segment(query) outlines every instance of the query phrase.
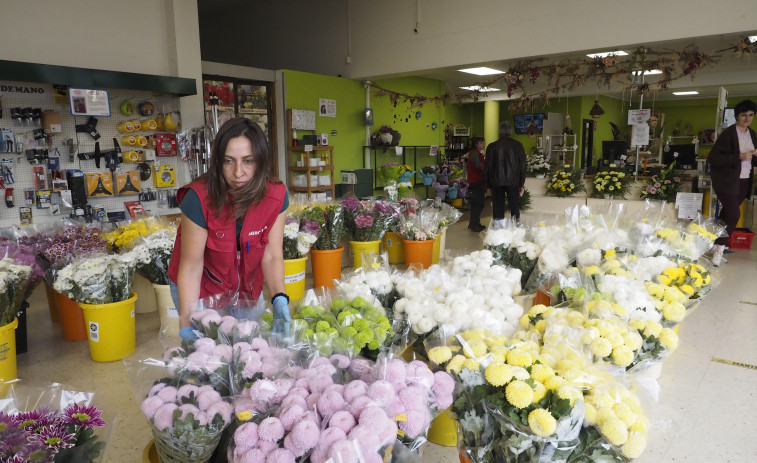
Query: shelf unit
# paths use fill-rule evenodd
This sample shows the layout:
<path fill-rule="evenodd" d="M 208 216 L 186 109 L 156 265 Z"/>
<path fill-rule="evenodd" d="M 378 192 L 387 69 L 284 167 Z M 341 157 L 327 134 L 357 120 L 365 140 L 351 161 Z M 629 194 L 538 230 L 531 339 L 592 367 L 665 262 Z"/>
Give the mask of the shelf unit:
<path fill-rule="evenodd" d="M 373 169 L 374 173 L 374 181 L 373 186 L 374 190 L 383 188 L 384 184 L 378 179 L 377 168 L 386 163 L 393 162 L 408 165 L 416 172 L 427 165 L 435 165 L 437 161 L 436 157 L 430 156 L 431 146 L 426 145 L 424 146 L 401 146 L 397 147 L 377 146 L 364 146 L 364 152 L 368 151 L 371 165 L 365 165 L 365 160 L 363 168 Z M 423 186 L 422 182 L 418 181 L 418 177 L 414 176 L 413 186 Z M 401 149 L 401 154 L 396 154 L 398 148 Z"/>
<path fill-rule="evenodd" d="M 450 162 L 457 160 L 466 154 L 470 149 L 470 128 L 460 125 L 449 125 L 445 134 L 445 148 L 444 153 L 446 160 Z"/>
<path fill-rule="evenodd" d="M 577 142 L 577 134 L 555 134 L 547 136 L 550 138 L 546 141 L 550 156 L 550 164 L 561 166 L 567 162 L 569 155 L 572 159 L 572 166 L 576 168 Z M 561 154 L 563 158 L 562 163 L 558 162 Z"/>
<path fill-rule="evenodd" d="M 326 192 L 330 193 L 330 199 L 334 199 L 333 156 L 333 146 L 316 146 L 318 145 L 294 146 L 288 146 L 289 158 L 289 189 L 294 192 L 307 193 L 308 199 L 312 199 L 313 193 L 322 193 Z M 328 185 L 313 182 L 313 177 L 320 181 L 320 177 L 328 177 Z M 295 177 L 305 175 L 305 185 L 300 181 L 295 182 Z M 319 175 L 324 172 L 328 172 L 328 175 Z"/>

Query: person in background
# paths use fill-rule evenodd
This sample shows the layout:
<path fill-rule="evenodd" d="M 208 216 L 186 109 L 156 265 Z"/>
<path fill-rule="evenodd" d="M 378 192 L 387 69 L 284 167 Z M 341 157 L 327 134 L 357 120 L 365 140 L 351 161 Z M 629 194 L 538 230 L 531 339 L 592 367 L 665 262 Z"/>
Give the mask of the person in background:
<path fill-rule="evenodd" d="M 734 108 L 736 123 L 727 128 L 718 136 L 708 156 L 711 172 L 712 186 L 722 206 L 719 218 L 726 223 L 726 231 L 729 237 L 719 237 L 715 242 L 711 258 L 713 265 L 719 266 L 722 261 L 726 261 L 723 257 L 725 246 L 733 233 L 740 218 L 740 206 L 743 201 L 751 196 L 753 169 L 757 164 L 757 134 L 750 126 L 757 111 L 757 103 L 750 100 L 745 100 L 738 103 Z"/>
<path fill-rule="evenodd" d="M 180 315 L 180 335 L 186 339 L 193 339 L 195 335 L 189 319 L 195 302 L 200 299 L 228 292 L 236 292 L 247 299 L 259 300 L 264 282 L 272 297 L 274 329 L 279 332 L 287 331 L 290 318 L 288 297 L 285 293 L 283 249 L 283 233 L 288 203 L 287 188 L 271 175 L 272 160 L 265 135 L 257 123 L 242 117 L 228 120 L 220 128 L 213 142 L 208 172 L 178 190 L 177 197 L 182 212 L 181 220 L 169 266 L 169 276 L 172 295 Z"/>
<path fill-rule="evenodd" d="M 485 228 L 480 222 L 480 216 L 484 206 L 486 187 L 483 170 L 484 159 L 485 139 L 482 137 L 473 137 L 471 141 L 471 149 L 468 154 L 467 165 L 467 180 L 470 186 L 471 198 L 471 208 L 468 229 L 475 232 L 480 232 Z"/>
<path fill-rule="evenodd" d="M 507 120 L 499 125 L 499 139 L 487 146 L 484 164 L 484 175 L 486 183 L 492 190 L 493 204 L 493 220 L 504 220 L 505 206 L 505 195 L 508 199 L 512 217 L 517 221 L 520 215 L 519 204 L 519 197 L 523 194 L 526 174 L 526 156 L 523 144 L 511 138 L 513 127 Z"/>

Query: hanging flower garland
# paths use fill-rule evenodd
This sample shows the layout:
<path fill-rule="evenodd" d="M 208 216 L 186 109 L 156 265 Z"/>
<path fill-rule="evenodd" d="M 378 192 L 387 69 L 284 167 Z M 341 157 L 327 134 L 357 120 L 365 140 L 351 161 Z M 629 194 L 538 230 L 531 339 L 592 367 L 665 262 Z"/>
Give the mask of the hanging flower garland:
<path fill-rule="evenodd" d="M 741 56 L 757 53 L 757 42 L 751 42 L 746 36 L 733 45 L 708 54 L 693 46 L 689 46 L 679 51 L 657 51 L 641 46 L 628 56 L 610 56 L 602 58 L 569 58 L 546 64 L 544 57 L 518 61 L 506 72 L 479 84 L 477 88 L 505 87 L 508 97 L 519 94 L 510 104 L 510 111 L 527 111 L 534 105 L 542 106 L 548 103 L 551 96 L 570 92 L 591 82 L 607 87 L 614 83 L 623 84 L 624 92 L 631 91 L 644 95 L 651 90 L 663 90 L 668 88 L 672 82 L 688 76 L 693 80 L 699 70 L 714 66 L 726 51 Z M 401 102 L 406 103 L 412 108 L 431 103 L 441 106 L 453 102 L 461 104 L 465 101 L 477 101 L 489 92 L 478 90 L 450 92 L 435 96 L 429 96 L 393 91 L 371 81 L 370 85 L 378 96 L 388 96 L 395 107 Z M 652 69 L 662 70 L 657 83 L 640 82 L 635 76 Z M 535 93 L 529 93 L 530 87 L 542 78 L 547 80 L 548 89 Z"/>

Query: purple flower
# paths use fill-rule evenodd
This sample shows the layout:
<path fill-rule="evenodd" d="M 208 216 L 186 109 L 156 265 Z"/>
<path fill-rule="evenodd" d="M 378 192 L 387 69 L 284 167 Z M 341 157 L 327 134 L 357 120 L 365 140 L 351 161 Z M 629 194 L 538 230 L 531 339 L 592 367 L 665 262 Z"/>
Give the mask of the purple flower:
<path fill-rule="evenodd" d="M 173 412 L 178 408 L 176 404 L 170 403 L 165 403 L 156 411 L 153 417 L 153 421 L 156 428 L 161 431 L 167 429 L 171 427 L 173 422 Z"/>
<path fill-rule="evenodd" d="M 16 419 L 20 428 L 29 431 L 33 431 L 40 427 L 50 423 L 50 418 L 53 416 L 48 406 L 42 406 L 38 409 L 36 409 L 26 412 L 19 412 Z"/>
<path fill-rule="evenodd" d="M 216 415 L 220 415 L 225 425 L 230 422 L 233 411 L 232 405 L 227 402 L 223 401 L 219 401 L 210 406 L 207 410 L 207 413 L 210 418 L 210 422 L 214 419 Z"/>
<path fill-rule="evenodd" d="M 198 394 L 196 397 L 197 406 L 202 410 L 209 410 L 213 404 L 222 400 L 221 396 L 218 392 L 214 390 L 204 391 Z"/>
<path fill-rule="evenodd" d="M 88 428 L 101 427 L 105 425 L 105 421 L 100 418 L 102 411 L 95 406 L 89 406 L 76 404 L 72 404 L 65 408 L 63 412 L 63 421 L 74 425 Z"/>
<path fill-rule="evenodd" d="M 350 361 L 348 357 L 344 355 L 340 354 L 333 354 L 330 358 L 331 362 L 339 369 L 345 369 L 349 367 Z"/>
<path fill-rule="evenodd" d="M 332 390 L 332 391 L 322 393 L 317 402 L 318 410 L 321 416 L 326 417 L 333 415 L 335 413 L 344 409 L 346 403 L 341 393 Z"/>
<path fill-rule="evenodd" d="M 336 427 L 342 430 L 347 434 L 356 424 L 356 420 L 353 415 L 349 411 L 341 410 L 334 413 L 331 417 L 328 422 L 330 427 Z"/>
<path fill-rule="evenodd" d="M 155 414 L 158 409 L 165 403 L 159 396 L 149 396 L 144 400 L 140 406 L 141 409 L 148 420 L 152 418 Z"/>
<path fill-rule="evenodd" d="M 283 448 L 278 448 L 269 453 L 266 460 L 266 463 L 295 463 L 295 456 L 290 450 Z"/>
<path fill-rule="evenodd" d="M 666 185 L 671 184 L 671 181 L 666 179 L 665 181 L 664 179 L 664 184 Z"/>
<path fill-rule="evenodd" d="M 246 422 L 239 427 L 235 432 L 233 437 L 235 445 L 238 447 L 245 447 L 250 448 L 255 446 L 259 440 L 258 425 L 253 422 Z"/>
<path fill-rule="evenodd" d="M 679 183 L 680 182 L 680 178 L 678 177 L 673 177 L 673 181 L 677 183 Z"/>
<path fill-rule="evenodd" d="M 340 203 L 347 211 L 352 212 L 356 211 L 360 206 L 360 203 L 356 197 L 352 196 L 349 196 L 344 199 Z"/>
<path fill-rule="evenodd" d="M 360 461 L 358 456 L 359 448 L 359 444 L 352 440 L 340 440 L 331 445 L 328 455 L 333 461 L 338 461 L 341 463 L 357 463 Z"/>
<path fill-rule="evenodd" d="M 297 405 L 293 405 L 279 410 L 278 417 L 284 427 L 285 430 L 291 430 L 294 425 L 304 412 L 303 408 Z"/>
<path fill-rule="evenodd" d="M 348 438 L 355 442 L 360 446 L 361 454 L 366 455 L 377 453 L 380 446 L 379 438 L 373 430 L 369 427 L 361 424 L 352 429 L 348 435 Z"/>
<path fill-rule="evenodd" d="M 277 442 L 283 437 L 285 432 L 284 427 L 279 419 L 275 417 L 268 417 L 261 422 L 257 429 L 259 439 L 271 442 Z"/>
<path fill-rule="evenodd" d="M 658 188 L 662 185 L 658 182 L 657 181 L 654 185 L 655 188 Z"/>
<path fill-rule="evenodd" d="M 372 216 L 368 215 L 358 215 L 354 220 L 355 226 L 359 228 L 370 228 L 374 223 L 374 219 Z"/>
<path fill-rule="evenodd" d="M 308 220 L 306 219 L 301 222 L 300 227 L 300 231 L 303 231 L 309 234 L 317 236 L 320 232 L 320 227 L 318 223 L 314 221 Z"/>
<path fill-rule="evenodd" d="M 366 395 L 368 389 L 368 385 L 364 382 L 359 380 L 354 380 L 347 384 L 344 389 L 343 394 L 346 401 L 351 402 L 357 397 Z"/>
<path fill-rule="evenodd" d="M 46 426 L 40 429 L 35 439 L 43 443 L 48 449 L 52 449 L 56 452 L 61 449 L 74 447 L 76 443 L 75 436 L 76 435 L 67 433 L 65 426 Z"/>
<path fill-rule="evenodd" d="M 318 425 L 314 422 L 307 419 L 296 424 L 290 433 L 287 438 L 291 439 L 291 443 L 297 451 L 295 454 L 303 455 L 306 451 L 315 447 L 318 442 L 320 435 L 320 431 Z"/>
<path fill-rule="evenodd" d="M 396 398 L 394 386 L 390 382 L 382 380 L 377 380 L 368 387 L 367 396 L 379 403 L 381 407 L 386 407 Z"/>
<path fill-rule="evenodd" d="M 650 189 L 650 192 L 651 194 L 655 194 L 657 190 L 657 189 L 653 187 L 653 188 Z"/>
<path fill-rule="evenodd" d="M 361 414 L 366 407 L 374 406 L 378 405 L 374 400 L 367 396 L 359 396 L 352 401 L 349 406 L 349 410 L 357 420 Z"/>
<path fill-rule="evenodd" d="M 285 408 L 292 405 L 296 405 L 300 406 L 303 410 L 307 408 L 307 403 L 304 397 L 297 395 L 290 394 L 281 401 L 281 408 Z"/>
<path fill-rule="evenodd" d="M 241 454 L 237 454 L 237 449 L 235 449 L 235 461 L 238 463 L 266 463 L 266 454 L 258 448 L 251 448 L 253 449 L 245 448 Z"/>
<path fill-rule="evenodd" d="M 164 402 L 168 403 L 172 403 L 176 402 L 176 397 L 177 389 L 172 386 L 166 386 L 158 391 L 157 396 L 161 398 Z"/>
<path fill-rule="evenodd" d="M 403 430 L 409 437 L 413 438 L 418 436 L 425 430 L 430 423 L 431 419 L 430 412 L 426 407 L 418 409 L 407 409 L 406 414 L 407 420 L 399 423 L 399 428 Z"/>
<path fill-rule="evenodd" d="M 182 412 L 180 418 L 181 420 L 185 420 L 189 414 L 192 414 L 195 419 L 197 415 L 200 410 L 199 409 L 199 408 L 194 405 L 190 404 L 184 404 L 179 406 L 179 410 Z"/>

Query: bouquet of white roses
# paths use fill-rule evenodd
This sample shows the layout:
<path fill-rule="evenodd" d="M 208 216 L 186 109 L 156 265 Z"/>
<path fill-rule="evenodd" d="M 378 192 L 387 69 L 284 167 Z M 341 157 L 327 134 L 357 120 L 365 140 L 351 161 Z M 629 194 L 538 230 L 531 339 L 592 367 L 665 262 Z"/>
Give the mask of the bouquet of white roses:
<path fill-rule="evenodd" d="M 90 304 L 103 304 L 123 301 L 130 298 L 134 272 L 136 265 L 136 260 L 132 251 L 117 255 L 99 255 L 75 260 L 57 272 L 54 287 L 59 292 L 66 293 L 68 297 L 75 301 Z"/>

